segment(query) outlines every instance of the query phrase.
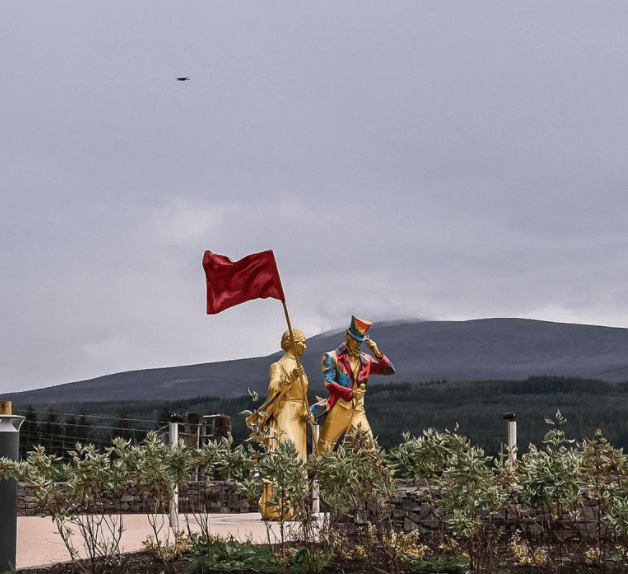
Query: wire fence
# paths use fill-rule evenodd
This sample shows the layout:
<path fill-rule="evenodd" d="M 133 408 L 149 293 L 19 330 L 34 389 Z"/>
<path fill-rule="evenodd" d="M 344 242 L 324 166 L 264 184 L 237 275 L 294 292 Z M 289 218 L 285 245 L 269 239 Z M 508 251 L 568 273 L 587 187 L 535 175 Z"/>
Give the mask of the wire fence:
<path fill-rule="evenodd" d="M 114 439 L 120 437 L 134 445 L 141 444 L 146 438 L 149 432 L 155 432 L 165 442 L 169 441 L 170 422 L 178 423 L 178 436 L 191 446 L 199 447 L 209 440 L 220 439 L 230 433 L 230 418 L 222 415 L 207 415 L 201 416 L 195 413 L 186 413 L 186 418 L 180 417 L 174 421 L 164 417 L 157 419 L 134 418 L 122 415 L 91 415 L 80 413 L 65 413 L 52 410 L 40 411 L 29 409 L 15 409 L 14 413 L 25 417 L 20 432 L 20 458 L 23 459 L 38 446 L 43 446 L 48 454 L 53 454 L 62 460 L 69 460 L 69 452 L 75 449 L 77 443 L 92 444 L 101 451 L 112 446 Z"/>

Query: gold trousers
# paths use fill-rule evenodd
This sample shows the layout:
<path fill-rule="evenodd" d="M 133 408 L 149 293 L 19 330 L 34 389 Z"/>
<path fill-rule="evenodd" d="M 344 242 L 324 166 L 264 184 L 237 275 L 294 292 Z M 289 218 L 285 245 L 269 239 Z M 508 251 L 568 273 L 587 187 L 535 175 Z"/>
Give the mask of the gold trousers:
<path fill-rule="evenodd" d="M 342 434 L 359 427 L 363 430 L 367 431 L 372 438 L 373 434 L 366 416 L 363 403 L 357 406 L 355 406 L 353 401 L 346 402 L 340 397 L 337 402 L 327 415 L 324 423 L 321 428 L 318 444 L 319 452 L 331 451 Z"/>

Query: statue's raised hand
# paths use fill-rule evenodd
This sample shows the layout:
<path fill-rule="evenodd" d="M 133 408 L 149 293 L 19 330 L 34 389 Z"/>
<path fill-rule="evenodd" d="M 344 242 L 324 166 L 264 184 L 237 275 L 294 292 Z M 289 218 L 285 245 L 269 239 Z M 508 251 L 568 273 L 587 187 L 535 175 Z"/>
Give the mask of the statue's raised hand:
<path fill-rule="evenodd" d="M 382 353 L 379 350 L 377 344 L 374 340 L 370 339 L 366 339 L 365 343 L 371 352 L 372 353 L 377 356 L 381 356 Z"/>

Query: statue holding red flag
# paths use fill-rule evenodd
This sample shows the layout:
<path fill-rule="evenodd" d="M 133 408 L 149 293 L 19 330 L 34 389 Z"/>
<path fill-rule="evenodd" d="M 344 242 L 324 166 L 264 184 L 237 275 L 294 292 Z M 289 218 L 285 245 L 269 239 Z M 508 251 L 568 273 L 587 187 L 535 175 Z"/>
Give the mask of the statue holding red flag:
<path fill-rule="evenodd" d="M 364 405 L 364 397 L 368 380 L 370 374 L 391 375 L 395 373 L 394 367 L 388 358 L 380 352 L 378 346 L 366 333 L 373 323 L 352 316 L 351 323 L 345 334 L 345 343 L 336 349 L 323 355 L 322 366 L 325 384 L 329 392 L 328 398 L 313 405 L 311 410 L 316 418 L 324 417 L 317 448 L 321 452 L 332 450 L 342 434 L 358 427 L 366 431 L 372 436 L 372 432 L 366 416 Z M 374 357 L 360 351 L 361 342 L 366 343 Z"/>
<path fill-rule="evenodd" d="M 307 399 L 307 381 L 299 360 L 299 346 L 296 340 L 295 333 L 292 329 L 281 282 L 273 251 L 269 250 L 247 256 L 235 262 L 225 256 L 206 251 L 203 258 L 203 267 L 206 275 L 207 293 L 207 314 L 216 314 L 228 308 L 253 299 L 262 298 L 275 298 L 282 302 L 288 328 L 282 341 L 282 347 L 286 351 L 285 360 L 289 355 L 294 362 L 299 383 L 294 390 L 300 394 L 301 403 L 305 412 L 304 419 L 309 422 L 314 436 L 313 417 L 309 416 L 309 407 Z M 305 336 L 303 335 L 302 348 L 305 349 Z"/>
<path fill-rule="evenodd" d="M 271 365 L 268 397 L 263 406 L 246 419 L 249 426 L 262 428 L 271 435 L 264 439 L 268 449 L 274 449 L 283 440 L 290 440 L 296 445 L 298 456 L 305 461 L 307 455 L 307 440 L 306 423 L 311 424 L 313 445 L 315 441 L 313 418 L 307 400 L 308 381 L 299 359 L 306 349 L 306 335 L 299 329 L 292 330 L 279 274 L 273 252 L 269 250 L 247 256 L 235 262 L 227 257 L 206 251 L 203 258 L 207 287 L 207 314 L 216 314 L 230 307 L 258 298 L 274 298 L 282 301 L 288 329 L 282 337 L 281 345 L 286 353 L 279 361 Z M 267 503 L 272 497 L 272 485 L 265 485 L 260 502 L 260 510 L 265 520 L 290 516 L 290 512 Z"/>
<path fill-rule="evenodd" d="M 299 363 L 299 356 L 303 355 L 306 349 L 306 336 L 301 329 L 293 329 L 291 337 L 287 330 L 281 338 L 281 346 L 285 353 L 278 361 L 270 365 L 268 395 L 264 404 L 246 419 L 246 424 L 255 431 L 252 436 L 260 437 L 268 450 L 275 450 L 280 443 L 289 440 L 293 442 L 296 448 L 298 458 L 307 461 L 307 423 L 313 424 L 314 418 L 303 398 L 307 394 L 308 380 L 303 368 Z M 281 510 L 281 504 L 269 504 L 273 497 L 273 487 L 269 484 L 264 484 L 259 504 L 259 509 L 264 520 L 293 519 L 290 509 Z"/>
<path fill-rule="evenodd" d="M 314 420 L 311 411 L 305 408 L 302 397 L 307 391 L 309 382 L 303 368 L 298 362 L 298 357 L 303 355 L 307 347 L 305 333 L 300 329 L 293 329 L 294 348 L 291 344 L 291 337 L 287 330 L 281 338 L 281 348 L 286 352 L 278 361 L 270 365 L 268 394 L 265 403 L 246 419 L 246 424 L 251 428 L 256 427 L 264 429 L 266 434 L 264 441 L 268 448 L 272 450 L 285 440 L 291 440 L 295 445 L 299 458 L 305 461 L 307 457 L 307 432 L 306 423 Z"/>
<path fill-rule="evenodd" d="M 275 298 L 282 302 L 288 328 L 282 340 L 282 348 L 287 351 L 281 362 L 289 357 L 294 361 L 299 381 L 300 399 L 305 410 L 305 419 L 310 422 L 313 438 L 314 434 L 313 417 L 309 416 L 309 407 L 307 399 L 307 381 L 298 356 L 305 350 L 305 335 L 298 330 L 303 336 L 301 348 L 297 343 L 295 333 L 292 329 L 281 282 L 273 251 L 268 250 L 247 256 L 235 262 L 225 256 L 206 251 L 203 258 L 203 267 L 206 275 L 207 293 L 207 314 L 216 314 L 226 309 L 247 301 L 259 298 Z"/>

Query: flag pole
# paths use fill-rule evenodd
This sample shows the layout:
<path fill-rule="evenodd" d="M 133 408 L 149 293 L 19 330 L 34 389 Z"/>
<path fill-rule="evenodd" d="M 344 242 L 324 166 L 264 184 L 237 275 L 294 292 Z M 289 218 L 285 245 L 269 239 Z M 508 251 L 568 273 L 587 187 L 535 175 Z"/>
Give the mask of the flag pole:
<path fill-rule="evenodd" d="M 294 350 L 294 355 L 297 363 L 297 367 L 301 367 L 299 356 L 296 347 L 288 311 L 285 299 L 282 299 L 283 307 L 290 337 L 291 345 Z M 309 405 L 305 391 L 303 379 L 301 375 L 299 375 L 299 379 L 302 396 L 302 400 L 306 411 L 309 411 Z M 316 442 L 316 435 L 313 422 L 310 421 L 310 425 L 312 440 L 313 441 L 315 454 L 319 455 L 318 446 Z"/>

